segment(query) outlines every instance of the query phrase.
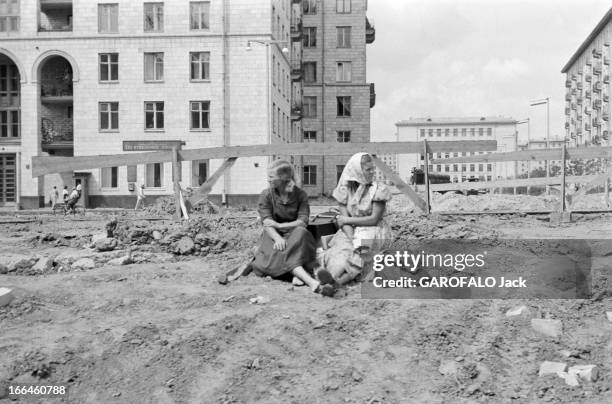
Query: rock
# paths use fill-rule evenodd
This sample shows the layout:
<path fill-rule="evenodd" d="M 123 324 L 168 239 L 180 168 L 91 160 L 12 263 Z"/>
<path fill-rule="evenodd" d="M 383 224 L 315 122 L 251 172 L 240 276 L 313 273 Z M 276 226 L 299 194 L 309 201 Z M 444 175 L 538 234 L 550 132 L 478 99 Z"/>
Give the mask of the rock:
<path fill-rule="evenodd" d="M 11 289 L 5 288 L 0 288 L 0 307 L 6 306 L 7 305 L 13 300 L 14 296 Z"/>
<path fill-rule="evenodd" d="M 505 317 L 513 317 L 530 314 L 529 313 L 529 309 L 525 305 L 521 305 L 508 310 L 505 315 L 507 316 Z"/>
<path fill-rule="evenodd" d="M 81 269 L 91 269 L 95 268 L 95 263 L 93 259 L 89 258 L 81 258 L 73 263 L 71 266 L 74 268 Z"/>
<path fill-rule="evenodd" d="M 606 312 L 606 316 L 609 322 L 612 322 L 612 311 L 608 311 L 610 312 Z M 0 269 L 0 273 L 2 273 L 1 268 Z"/>
<path fill-rule="evenodd" d="M 7 271 L 12 272 L 20 270 L 27 270 L 31 268 L 36 262 L 38 258 L 32 257 L 15 257 L 10 260 L 7 265 Z"/>
<path fill-rule="evenodd" d="M 123 265 L 127 265 L 132 263 L 132 260 L 130 256 L 128 255 L 120 257 L 111 260 L 109 261 L 108 262 L 109 265 L 119 266 Z"/>
<path fill-rule="evenodd" d="M 108 238 L 104 237 L 106 238 L 98 239 L 95 243 L 95 249 L 100 252 L 108 251 L 112 251 L 113 250 L 117 247 L 118 243 L 118 241 L 114 238 Z"/>
<path fill-rule="evenodd" d="M 53 268 L 54 260 L 53 258 L 49 257 L 41 257 L 32 268 L 33 271 L 37 273 L 44 273 L 49 271 Z"/>
<path fill-rule="evenodd" d="M 458 373 L 459 368 L 457 364 L 454 360 L 446 360 L 442 361 L 438 368 L 438 371 L 443 375 L 454 375 Z"/>
<path fill-rule="evenodd" d="M 270 298 L 262 296 L 258 296 L 254 298 L 252 298 L 250 299 L 250 303 L 253 304 L 265 304 L 270 302 Z"/>
<path fill-rule="evenodd" d="M 0 263 L 0 274 L 6 274 L 8 271 L 8 269 L 6 265 Z"/>
<path fill-rule="evenodd" d="M 363 375 L 362 377 L 361 373 L 354 369 L 351 375 L 352 379 L 356 382 L 361 382 L 363 379 Z"/>
<path fill-rule="evenodd" d="M 105 239 L 107 238 L 107 234 L 101 233 L 100 234 L 96 234 L 92 235 L 91 241 L 91 245 L 93 246 L 100 240 Z"/>
<path fill-rule="evenodd" d="M 540 365 L 539 372 L 539 376 L 550 374 L 564 373 L 567 369 L 567 364 L 565 363 L 545 361 Z"/>
<path fill-rule="evenodd" d="M 575 374 L 572 374 L 564 372 L 558 372 L 557 375 L 563 379 L 564 379 L 565 383 L 570 386 L 578 386 L 579 384 L 578 379 Z"/>
<path fill-rule="evenodd" d="M 597 380 L 598 376 L 598 368 L 594 365 L 578 365 L 569 367 L 568 374 L 575 375 L 578 379 L 589 382 L 593 382 Z"/>
<path fill-rule="evenodd" d="M 154 240 L 161 240 L 163 237 L 162 233 L 159 231 L 156 230 L 152 232 L 152 236 Z"/>
<path fill-rule="evenodd" d="M 537 332 L 553 338 L 559 337 L 562 333 L 562 323 L 560 320 L 546 319 L 532 319 L 531 324 L 532 328 Z"/>
<path fill-rule="evenodd" d="M 202 245 L 203 246 L 205 246 L 209 244 L 210 240 L 206 235 L 202 233 L 198 233 L 195 237 L 195 242 Z"/>
<path fill-rule="evenodd" d="M 195 245 L 193 241 L 190 237 L 184 236 L 186 237 L 181 238 L 175 245 L 173 249 L 174 252 L 181 255 L 186 255 L 192 253 L 195 247 Z"/>

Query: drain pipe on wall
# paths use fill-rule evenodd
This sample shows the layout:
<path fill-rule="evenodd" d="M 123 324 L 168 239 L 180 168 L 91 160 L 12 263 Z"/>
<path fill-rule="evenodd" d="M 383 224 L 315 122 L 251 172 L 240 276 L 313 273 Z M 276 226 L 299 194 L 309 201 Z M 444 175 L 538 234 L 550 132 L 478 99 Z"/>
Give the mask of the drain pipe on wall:
<path fill-rule="evenodd" d="M 227 148 L 230 144 L 230 99 L 229 76 L 229 45 L 228 41 L 229 11 L 229 0 L 223 0 L 222 27 L 222 37 L 223 47 L 222 55 L 223 63 L 223 146 Z M 222 201 L 221 199 L 222 206 L 228 206 L 227 195 L 231 185 L 230 178 L 230 172 L 226 171 L 223 175 L 223 180 Z"/>

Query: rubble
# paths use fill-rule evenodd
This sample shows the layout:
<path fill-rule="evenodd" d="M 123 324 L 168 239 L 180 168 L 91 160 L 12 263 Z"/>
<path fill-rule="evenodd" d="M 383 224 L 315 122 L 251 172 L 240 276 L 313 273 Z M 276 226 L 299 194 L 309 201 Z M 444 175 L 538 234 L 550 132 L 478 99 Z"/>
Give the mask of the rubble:
<path fill-rule="evenodd" d="M 94 247 L 98 252 L 110 251 L 114 250 L 118 245 L 118 241 L 114 238 L 105 238 L 107 237 L 99 239 L 94 243 Z"/>
<path fill-rule="evenodd" d="M 72 263 L 72 268 L 85 270 L 83 269 L 91 269 L 95 268 L 95 263 L 93 259 L 89 258 L 82 258 Z"/>
<path fill-rule="evenodd" d="M 562 323 L 560 320 L 546 319 L 531 319 L 531 326 L 535 331 L 547 336 L 555 338 L 560 336 L 562 333 Z"/>
<path fill-rule="evenodd" d="M 567 370 L 567 364 L 558 362 L 545 361 L 541 363 L 539 370 L 539 376 L 542 376 L 550 374 L 556 374 L 564 372 Z"/>
<path fill-rule="evenodd" d="M 32 268 L 32 271 L 36 273 L 45 273 L 49 271 L 53 268 L 54 264 L 54 258 L 50 257 L 41 257 Z"/>
<path fill-rule="evenodd" d="M 529 310 L 526 305 L 521 305 L 508 310 L 505 315 L 507 316 L 505 317 L 514 317 L 518 316 L 527 315 L 529 314 Z"/>
<path fill-rule="evenodd" d="M 598 369 L 596 365 L 577 365 L 569 368 L 568 370 L 568 374 L 574 375 L 580 380 L 588 382 L 593 382 L 597 381 L 598 377 Z"/>

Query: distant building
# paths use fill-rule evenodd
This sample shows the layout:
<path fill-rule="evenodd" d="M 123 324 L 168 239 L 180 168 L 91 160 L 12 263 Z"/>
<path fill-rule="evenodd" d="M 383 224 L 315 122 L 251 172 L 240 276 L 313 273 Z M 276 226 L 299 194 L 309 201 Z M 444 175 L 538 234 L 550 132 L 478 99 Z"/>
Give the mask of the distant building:
<path fill-rule="evenodd" d="M 612 145 L 610 133 L 610 115 L 611 111 L 610 102 L 610 70 L 612 34 L 612 7 L 584 41 L 563 68 L 562 73 L 566 74 L 566 91 L 565 100 L 566 134 L 570 141 L 570 146 L 583 146 Z"/>
<path fill-rule="evenodd" d="M 501 117 L 467 118 L 413 118 L 396 123 L 397 133 L 397 141 L 423 141 L 496 140 L 498 152 L 504 152 L 515 151 L 517 147 L 516 119 Z M 429 171 L 448 174 L 453 182 L 464 182 L 471 178 L 476 178 L 489 181 L 495 179 L 516 177 L 516 168 L 514 162 L 500 162 L 496 163 L 430 164 Z M 397 156 L 398 171 L 401 178 L 408 183 L 413 168 L 424 168 L 424 154 L 403 154 Z M 433 158 L 448 158 L 469 156 L 475 153 L 484 155 L 487 151 L 477 152 L 433 153 Z"/>
<path fill-rule="evenodd" d="M 517 176 L 538 169 L 545 169 L 545 161 L 517 161 Z M 527 143 L 517 145 L 517 150 L 521 151 L 528 150 L 543 149 L 547 148 L 547 141 L 543 139 L 541 140 L 531 140 Z M 560 138 L 549 139 L 549 144 L 548 148 L 562 148 L 566 140 Z M 561 166 L 561 160 L 549 160 L 551 167 L 556 165 Z"/>
<path fill-rule="evenodd" d="M 397 154 L 382 154 L 377 156 L 384 163 L 396 174 L 399 174 L 397 164 Z M 384 181 L 388 182 L 391 180 L 387 178 L 377 167 L 376 172 L 376 181 Z"/>

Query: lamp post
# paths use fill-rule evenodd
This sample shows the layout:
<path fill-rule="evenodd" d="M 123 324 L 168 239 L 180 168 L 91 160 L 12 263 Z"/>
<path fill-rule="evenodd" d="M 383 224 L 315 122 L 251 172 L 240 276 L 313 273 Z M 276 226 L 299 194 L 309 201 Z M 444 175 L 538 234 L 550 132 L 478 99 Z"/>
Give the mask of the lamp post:
<path fill-rule="evenodd" d="M 276 44 L 278 45 L 287 45 L 288 41 L 270 40 L 248 40 L 247 42 L 246 51 L 252 51 L 252 44 L 261 44 L 266 46 L 266 72 L 267 78 L 266 95 L 267 103 L 268 125 L 268 144 L 272 144 L 272 114 L 275 112 L 271 110 L 271 81 L 272 71 L 270 67 L 271 61 L 270 50 L 270 45 Z M 286 58 L 289 53 L 289 49 L 285 46 L 283 46 L 281 51 Z"/>
<path fill-rule="evenodd" d="M 546 104 L 547 108 L 546 112 L 547 116 L 546 135 L 546 147 L 548 150 L 549 146 L 550 125 L 549 102 L 549 97 L 546 97 L 548 98 L 532 101 L 531 100 L 530 106 L 535 106 L 542 105 Z M 546 160 L 545 163 L 546 177 L 549 177 L 549 167 L 548 160 Z"/>

